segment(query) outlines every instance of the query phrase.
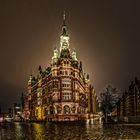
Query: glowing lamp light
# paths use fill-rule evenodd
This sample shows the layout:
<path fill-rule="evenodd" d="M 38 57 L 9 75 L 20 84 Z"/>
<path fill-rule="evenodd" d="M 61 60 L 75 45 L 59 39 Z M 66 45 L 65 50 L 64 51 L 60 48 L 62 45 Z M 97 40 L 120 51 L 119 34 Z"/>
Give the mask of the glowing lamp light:
<path fill-rule="evenodd" d="M 3 122 L 3 117 L 0 117 L 0 122 Z"/>
<path fill-rule="evenodd" d="M 21 112 L 19 111 L 16 113 L 21 114 Z"/>
<path fill-rule="evenodd" d="M 18 109 L 21 108 L 17 106 L 14 108 Z"/>

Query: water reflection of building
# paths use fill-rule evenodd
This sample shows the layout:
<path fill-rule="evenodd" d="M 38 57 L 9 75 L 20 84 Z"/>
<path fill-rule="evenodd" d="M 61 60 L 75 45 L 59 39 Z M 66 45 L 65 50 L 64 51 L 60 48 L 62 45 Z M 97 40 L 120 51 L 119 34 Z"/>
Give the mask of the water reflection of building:
<path fill-rule="evenodd" d="M 132 81 L 127 92 L 124 92 L 122 97 L 118 102 L 116 106 L 113 111 L 113 112 L 118 118 L 118 120 L 122 121 L 135 122 L 139 122 L 140 120 L 140 79 L 139 81 L 136 77 L 133 83 Z"/>
<path fill-rule="evenodd" d="M 52 56 L 51 65 L 45 69 L 42 69 L 41 65 L 40 67 L 39 65 L 39 76 L 35 77 L 31 75 L 29 80 L 28 83 L 28 93 L 26 97 L 25 98 L 25 102 L 23 112 L 24 116 L 31 119 L 32 120 L 51 120 L 55 121 L 74 120 L 85 119 L 85 114 L 90 113 L 95 113 L 97 112 L 98 104 L 97 97 L 93 88 L 91 92 L 90 88 L 90 84 L 89 77 L 88 75 L 84 73 L 82 64 L 83 63 L 78 61 L 76 52 L 74 50 L 71 54 L 70 49 L 70 45 L 69 41 L 70 39 L 68 33 L 67 27 L 65 23 L 65 16 L 64 14 L 63 20 L 62 33 L 60 37 L 60 50 L 55 49 Z"/>

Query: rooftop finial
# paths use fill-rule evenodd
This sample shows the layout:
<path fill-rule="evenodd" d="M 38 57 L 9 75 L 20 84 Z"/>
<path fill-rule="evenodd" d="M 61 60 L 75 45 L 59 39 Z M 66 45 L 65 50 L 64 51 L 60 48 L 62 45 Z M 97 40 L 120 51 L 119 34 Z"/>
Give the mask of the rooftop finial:
<path fill-rule="evenodd" d="M 65 21 L 66 17 L 65 14 L 65 10 L 63 13 L 63 26 L 65 26 Z"/>

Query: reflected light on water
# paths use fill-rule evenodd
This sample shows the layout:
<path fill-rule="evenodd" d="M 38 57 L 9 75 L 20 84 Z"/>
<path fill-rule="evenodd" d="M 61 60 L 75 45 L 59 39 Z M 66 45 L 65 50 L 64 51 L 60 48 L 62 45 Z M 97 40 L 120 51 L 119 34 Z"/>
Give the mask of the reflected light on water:
<path fill-rule="evenodd" d="M 96 139 L 100 139 L 104 137 L 107 139 L 113 138 L 116 139 L 131 139 L 140 139 L 140 129 L 138 126 L 137 130 L 135 127 L 131 128 L 127 127 L 129 126 L 113 125 L 103 125 L 98 123 L 92 122 L 94 124 L 83 122 L 63 122 L 59 123 L 4 123 L 3 126 L 3 139 L 6 140 L 61 140 L 65 139 L 74 140 L 79 140 Z"/>

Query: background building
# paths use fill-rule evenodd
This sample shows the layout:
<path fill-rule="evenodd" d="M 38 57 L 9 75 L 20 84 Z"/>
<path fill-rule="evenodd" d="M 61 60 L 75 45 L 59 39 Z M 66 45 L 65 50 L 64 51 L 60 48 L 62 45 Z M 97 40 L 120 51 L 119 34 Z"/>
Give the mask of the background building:
<path fill-rule="evenodd" d="M 139 81 L 136 77 L 135 80 L 131 82 L 131 83 L 127 92 L 124 92 L 122 97 L 118 102 L 115 107 L 113 111 L 117 110 L 116 113 L 117 111 L 116 117 L 117 117 L 119 121 L 132 122 L 140 122 L 140 79 Z M 114 111 L 113 114 L 115 114 Z"/>

